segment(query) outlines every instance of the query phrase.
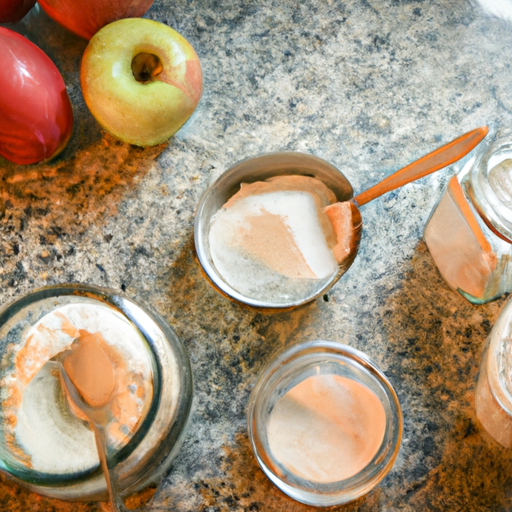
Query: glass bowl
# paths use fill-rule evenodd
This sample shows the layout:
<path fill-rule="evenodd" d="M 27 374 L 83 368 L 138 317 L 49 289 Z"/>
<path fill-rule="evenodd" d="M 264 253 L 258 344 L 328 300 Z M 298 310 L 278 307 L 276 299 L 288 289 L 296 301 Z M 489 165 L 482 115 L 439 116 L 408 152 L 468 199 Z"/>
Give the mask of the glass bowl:
<path fill-rule="evenodd" d="M 244 295 L 231 286 L 216 269 L 210 252 L 209 237 L 211 219 L 234 194 L 239 191 L 241 184 L 262 181 L 274 176 L 293 175 L 302 175 L 316 178 L 321 181 L 335 194 L 338 201 L 346 201 L 352 198 L 353 190 L 347 178 L 335 167 L 324 160 L 315 156 L 296 152 L 286 152 L 265 155 L 244 160 L 231 167 L 214 182 L 203 195 L 198 205 L 195 216 L 194 238 L 196 254 L 205 276 L 212 286 L 223 295 L 240 303 L 261 309 L 275 309 L 279 310 L 293 308 L 312 301 L 324 293 L 335 284 L 352 263 L 357 251 L 353 252 L 331 276 L 318 280 L 313 289 L 309 288 L 300 299 L 260 300 Z"/>
<path fill-rule="evenodd" d="M 348 346 L 335 342 L 318 340 L 292 347 L 273 360 L 260 377 L 250 396 L 248 410 L 248 429 L 251 446 L 259 465 L 270 480 L 282 491 L 294 499 L 304 504 L 324 507 L 338 505 L 351 501 L 367 493 L 379 483 L 391 469 L 397 456 L 401 441 L 403 424 L 401 411 L 397 396 L 391 385 L 384 375 L 365 354 Z M 293 388 L 310 377 L 320 375 L 332 375 L 356 381 L 374 393 L 382 405 L 384 412 L 384 434 L 380 446 L 368 464 L 352 476 L 341 480 L 326 483 L 297 476 L 274 456 L 270 447 L 268 428 L 272 412 L 278 400 Z"/>
<path fill-rule="evenodd" d="M 27 341 L 26 337 L 41 325 L 42 320 L 57 309 L 93 306 L 105 311 L 133 333 L 134 344 L 150 367 L 153 390 L 149 404 L 135 431 L 131 435 L 128 442 L 109 454 L 109 465 L 115 465 L 119 480 L 119 487 L 123 495 L 130 495 L 159 480 L 168 469 L 181 444 L 190 413 L 193 391 L 192 374 L 189 359 L 181 343 L 167 324 L 158 314 L 114 291 L 90 285 L 72 284 L 48 287 L 36 290 L 0 310 L 0 354 L 2 362 L 0 367 L 3 383 L 14 366 L 14 356 Z M 0 406 L 0 470 L 19 483 L 40 494 L 60 499 L 77 501 L 94 500 L 99 501 L 108 499 L 105 480 L 98 464 L 75 472 L 46 472 L 34 469 L 33 464 L 27 464 L 15 453 L 9 440 L 9 432 L 6 388 L 4 384 Z"/>

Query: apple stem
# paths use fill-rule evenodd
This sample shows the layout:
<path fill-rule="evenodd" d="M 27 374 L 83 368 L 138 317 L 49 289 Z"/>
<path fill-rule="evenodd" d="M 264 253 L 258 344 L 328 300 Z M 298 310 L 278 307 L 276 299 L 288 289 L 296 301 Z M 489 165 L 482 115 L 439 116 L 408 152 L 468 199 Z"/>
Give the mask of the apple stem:
<path fill-rule="evenodd" d="M 163 71 L 163 66 L 159 57 L 153 54 L 145 52 L 141 52 L 134 57 L 131 64 L 132 72 L 137 82 L 146 83 L 150 82 Z"/>

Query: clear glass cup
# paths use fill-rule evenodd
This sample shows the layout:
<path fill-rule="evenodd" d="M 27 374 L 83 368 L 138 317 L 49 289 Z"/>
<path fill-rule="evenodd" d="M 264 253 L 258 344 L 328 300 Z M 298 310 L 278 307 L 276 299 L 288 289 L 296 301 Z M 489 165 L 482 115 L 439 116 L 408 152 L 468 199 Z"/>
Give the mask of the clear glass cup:
<path fill-rule="evenodd" d="M 475 304 L 482 304 L 495 299 L 512 290 L 512 268 L 510 264 L 512 253 L 512 134 L 495 140 L 488 145 L 482 144 L 473 156 L 464 166 L 459 174 L 451 180 L 445 193 L 432 213 L 426 225 L 424 237 L 428 247 L 443 277 L 451 287 L 460 292 L 466 299 Z"/>
<path fill-rule="evenodd" d="M 498 442 L 506 448 L 512 448 L 512 301 L 508 301 L 492 329 L 483 351 L 475 396 L 475 404 L 477 417 L 487 432 Z"/>
<path fill-rule="evenodd" d="M 403 424 L 401 410 L 396 393 L 385 376 L 365 354 L 348 346 L 335 342 L 318 340 L 292 347 L 274 359 L 261 375 L 250 396 L 248 410 L 248 431 L 252 450 L 260 466 L 269 479 L 282 491 L 297 501 L 310 505 L 326 507 L 346 503 L 366 494 L 380 482 L 392 468 L 400 447 Z M 330 483 L 318 483 L 296 476 L 284 467 L 273 455 L 269 445 L 267 427 L 273 408 L 279 399 L 302 381 L 314 375 L 335 375 L 352 379 L 375 393 L 382 405 L 385 413 L 385 428 L 383 440 L 378 450 L 366 467 L 350 478 Z"/>
<path fill-rule="evenodd" d="M 0 310 L 0 368 L 3 373 L 12 362 L 12 354 L 22 341 L 23 335 L 40 319 L 53 310 L 63 305 L 89 303 L 107 306 L 123 317 L 140 335 L 141 345 L 152 365 L 153 391 L 152 399 L 148 412 L 130 440 L 119 450 L 109 455 L 109 465 L 115 465 L 121 495 L 127 496 L 159 480 L 169 468 L 181 445 L 190 414 L 193 392 L 192 373 L 188 357 L 181 343 L 167 324 L 158 314 L 112 290 L 81 284 L 69 284 L 38 289 Z M 41 472 L 21 463 L 12 451 L 5 435 L 3 407 L 0 407 L 0 471 L 31 490 L 40 494 L 64 500 L 81 501 L 102 501 L 108 499 L 105 480 L 99 465 L 80 473 L 50 474 Z"/>

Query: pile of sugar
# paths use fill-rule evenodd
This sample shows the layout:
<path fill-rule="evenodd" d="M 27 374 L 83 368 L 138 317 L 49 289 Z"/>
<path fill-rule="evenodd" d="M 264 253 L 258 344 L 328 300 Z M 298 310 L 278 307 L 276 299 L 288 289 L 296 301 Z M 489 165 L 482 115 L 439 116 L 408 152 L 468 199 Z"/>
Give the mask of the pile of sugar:
<path fill-rule="evenodd" d="M 244 186 L 212 218 L 209 236 L 210 253 L 217 271 L 230 286 L 247 297 L 275 302 L 300 299 L 331 278 L 339 269 L 332 249 L 336 244 L 336 236 L 324 208 L 337 201 L 334 193 L 317 179 L 303 176 L 282 176 Z"/>

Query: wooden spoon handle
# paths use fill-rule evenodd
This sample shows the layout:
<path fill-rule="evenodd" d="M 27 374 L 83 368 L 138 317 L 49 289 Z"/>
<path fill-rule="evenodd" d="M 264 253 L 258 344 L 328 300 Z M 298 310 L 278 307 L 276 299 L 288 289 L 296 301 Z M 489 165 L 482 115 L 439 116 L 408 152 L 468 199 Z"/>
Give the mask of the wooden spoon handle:
<path fill-rule="evenodd" d="M 469 132 L 441 147 L 401 169 L 371 188 L 357 195 L 352 200 L 356 205 L 361 206 L 386 193 L 425 176 L 449 165 L 455 162 L 467 154 L 477 145 L 478 145 L 488 132 L 488 127 L 484 126 Z"/>

